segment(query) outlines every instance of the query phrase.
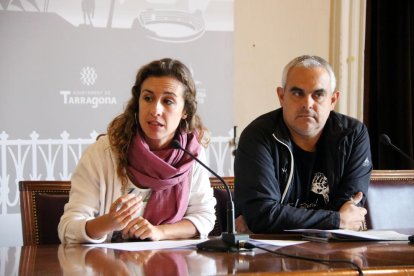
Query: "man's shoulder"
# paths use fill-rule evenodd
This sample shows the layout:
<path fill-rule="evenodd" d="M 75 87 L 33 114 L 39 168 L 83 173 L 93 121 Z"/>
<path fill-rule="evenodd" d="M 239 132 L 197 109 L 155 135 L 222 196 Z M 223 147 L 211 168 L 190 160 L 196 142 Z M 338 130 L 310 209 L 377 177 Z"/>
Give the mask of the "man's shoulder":
<path fill-rule="evenodd" d="M 276 126 L 278 119 L 279 116 L 281 116 L 281 109 L 277 109 L 266 113 L 259 116 L 250 123 L 246 128 L 247 129 L 254 129 L 255 131 L 259 129 L 266 130 L 273 132 Z"/>
<path fill-rule="evenodd" d="M 255 141 L 269 142 L 274 140 L 274 134 L 280 138 L 284 139 L 288 139 L 289 135 L 283 120 L 283 113 L 281 108 L 280 108 L 261 115 L 251 122 L 243 131 L 240 138 Z"/>
<path fill-rule="evenodd" d="M 332 110 L 329 117 L 331 121 L 334 125 L 338 126 L 344 129 L 358 130 L 363 129 L 365 125 L 360 121 L 357 119 L 347 115 L 333 111 Z"/>

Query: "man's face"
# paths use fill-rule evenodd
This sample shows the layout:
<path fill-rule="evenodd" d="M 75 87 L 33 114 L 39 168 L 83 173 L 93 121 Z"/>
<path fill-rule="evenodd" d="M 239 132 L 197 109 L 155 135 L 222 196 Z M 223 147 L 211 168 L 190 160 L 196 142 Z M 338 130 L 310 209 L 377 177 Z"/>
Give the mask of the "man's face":
<path fill-rule="evenodd" d="M 283 114 L 284 120 L 287 125 L 294 140 L 310 140 L 317 141 L 322 131 L 331 110 L 333 110 L 339 96 L 338 90 L 332 93 L 330 83 L 330 77 L 328 73 L 324 68 L 320 67 L 304 68 L 306 67 L 295 67 L 290 69 L 287 75 L 286 85 L 285 89 L 278 87 L 277 91 L 281 106 L 283 107 Z"/>

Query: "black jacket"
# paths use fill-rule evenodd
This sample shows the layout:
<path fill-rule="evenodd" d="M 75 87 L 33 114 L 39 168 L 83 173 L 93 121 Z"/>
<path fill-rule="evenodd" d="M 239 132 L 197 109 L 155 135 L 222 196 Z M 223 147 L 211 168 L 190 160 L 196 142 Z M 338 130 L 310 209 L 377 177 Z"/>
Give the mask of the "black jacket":
<path fill-rule="evenodd" d="M 317 155 L 323 157 L 322 166 L 329 188 L 329 202 L 325 209 L 318 210 L 295 207 L 301 184 L 298 180 L 298 173 L 295 167 L 289 131 L 283 120 L 282 109 L 278 109 L 261 116 L 248 125 L 241 135 L 235 159 L 235 198 L 237 213 L 243 215 L 249 229 L 255 233 L 274 233 L 289 229 L 303 228 L 336 229 L 340 227 L 339 210 L 343 203 L 359 191 L 365 193 L 362 203 L 365 202 L 372 168 L 369 137 L 366 127 L 360 121 L 333 111 L 330 114 L 317 145 Z"/>

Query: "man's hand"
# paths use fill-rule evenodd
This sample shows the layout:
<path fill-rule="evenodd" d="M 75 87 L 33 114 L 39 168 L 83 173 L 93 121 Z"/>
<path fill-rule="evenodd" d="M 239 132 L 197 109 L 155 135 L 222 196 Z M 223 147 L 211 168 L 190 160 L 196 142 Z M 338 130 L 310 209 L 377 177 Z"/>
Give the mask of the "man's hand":
<path fill-rule="evenodd" d="M 236 232 L 240 233 L 244 233 L 253 234 L 248 227 L 242 215 L 239 215 L 235 220 L 235 228 Z"/>
<path fill-rule="evenodd" d="M 348 201 L 344 203 L 341 207 L 339 211 L 340 215 L 340 228 L 343 229 L 353 230 L 357 231 L 366 230 L 365 215 L 367 214 L 367 210 L 365 208 L 357 206 L 363 198 L 363 192 L 358 192 Z"/>

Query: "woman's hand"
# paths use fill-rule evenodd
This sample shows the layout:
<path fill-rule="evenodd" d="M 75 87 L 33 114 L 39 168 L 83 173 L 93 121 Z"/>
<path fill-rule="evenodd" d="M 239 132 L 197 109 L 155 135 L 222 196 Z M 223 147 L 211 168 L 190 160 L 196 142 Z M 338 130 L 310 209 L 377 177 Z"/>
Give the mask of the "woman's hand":
<path fill-rule="evenodd" d="M 86 225 L 86 232 L 88 236 L 94 239 L 99 239 L 109 233 L 113 231 L 117 231 L 122 230 L 131 222 L 133 218 L 135 213 L 142 207 L 142 197 L 132 194 L 128 194 L 120 197 L 112 204 L 108 213 L 87 222 Z"/>
<path fill-rule="evenodd" d="M 170 239 L 180 239 L 191 238 L 197 235 L 198 231 L 192 222 L 186 219 L 184 219 L 175 223 L 167 224 L 163 224 L 155 226 L 145 219 L 141 217 L 132 220 L 122 232 L 124 240 L 130 238 L 137 239 L 148 239 L 154 241 Z"/>
<path fill-rule="evenodd" d="M 123 229 L 122 234 L 123 239 L 133 238 L 134 239 L 142 239 L 140 240 L 148 239 L 154 241 L 156 241 L 164 239 L 163 231 L 160 229 L 163 227 L 153 225 L 147 220 L 142 217 L 137 217 L 139 218 L 134 219 Z"/>
<path fill-rule="evenodd" d="M 122 196 L 115 200 L 111 206 L 108 214 L 106 215 L 109 217 L 109 221 L 112 222 L 112 231 L 123 230 L 131 221 L 134 217 L 134 214 L 141 208 L 142 204 L 142 197 L 131 194 L 126 195 Z"/>

